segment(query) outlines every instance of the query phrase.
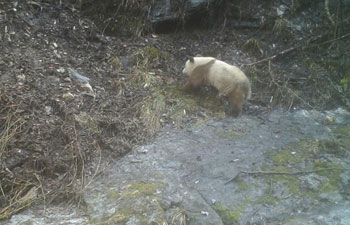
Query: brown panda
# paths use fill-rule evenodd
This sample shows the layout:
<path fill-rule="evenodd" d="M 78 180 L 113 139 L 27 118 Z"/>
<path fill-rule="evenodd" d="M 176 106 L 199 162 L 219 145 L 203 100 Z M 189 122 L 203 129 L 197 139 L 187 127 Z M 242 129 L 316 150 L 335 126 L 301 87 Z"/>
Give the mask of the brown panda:
<path fill-rule="evenodd" d="M 187 92 L 198 88 L 203 85 L 210 85 L 216 88 L 219 92 L 219 94 L 226 96 L 229 100 L 232 115 L 236 117 L 240 115 L 242 111 L 242 107 L 245 100 L 249 99 L 251 95 L 251 90 L 250 83 L 248 79 L 244 73 L 237 67 L 216 59 L 212 57 L 191 57 L 186 63 L 184 68 L 182 72 L 190 77 L 186 83 L 184 88 Z"/>

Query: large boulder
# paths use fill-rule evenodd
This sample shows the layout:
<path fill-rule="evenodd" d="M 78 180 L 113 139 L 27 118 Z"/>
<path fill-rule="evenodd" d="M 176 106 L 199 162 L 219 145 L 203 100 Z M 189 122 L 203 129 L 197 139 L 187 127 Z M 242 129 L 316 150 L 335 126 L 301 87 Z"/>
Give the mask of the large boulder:
<path fill-rule="evenodd" d="M 157 0 L 151 8 L 148 17 L 149 21 L 154 24 L 170 21 L 179 21 L 185 17 L 183 16 L 188 16 L 196 12 L 203 10 L 208 10 L 211 5 L 216 2 L 220 2 L 217 0 L 189 0 L 185 1 L 171 0 Z"/>

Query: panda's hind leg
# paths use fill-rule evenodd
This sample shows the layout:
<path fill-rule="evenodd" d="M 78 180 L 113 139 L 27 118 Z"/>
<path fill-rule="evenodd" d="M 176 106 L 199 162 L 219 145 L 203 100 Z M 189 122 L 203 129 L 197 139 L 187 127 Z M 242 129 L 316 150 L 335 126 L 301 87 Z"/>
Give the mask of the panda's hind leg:
<path fill-rule="evenodd" d="M 230 107 L 230 114 L 235 117 L 237 117 L 241 115 L 242 111 L 244 98 L 244 94 L 238 89 L 237 89 L 228 94 L 229 103 Z"/>

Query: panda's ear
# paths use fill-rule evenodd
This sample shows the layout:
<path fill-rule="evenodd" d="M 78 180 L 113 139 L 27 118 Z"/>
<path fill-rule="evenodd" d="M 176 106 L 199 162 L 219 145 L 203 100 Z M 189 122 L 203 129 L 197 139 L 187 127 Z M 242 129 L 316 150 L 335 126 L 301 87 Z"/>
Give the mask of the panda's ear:
<path fill-rule="evenodd" d="M 194 58 L 192 57 L 190 57 L 189 60 L 191 63 L 194 63 Z"/>

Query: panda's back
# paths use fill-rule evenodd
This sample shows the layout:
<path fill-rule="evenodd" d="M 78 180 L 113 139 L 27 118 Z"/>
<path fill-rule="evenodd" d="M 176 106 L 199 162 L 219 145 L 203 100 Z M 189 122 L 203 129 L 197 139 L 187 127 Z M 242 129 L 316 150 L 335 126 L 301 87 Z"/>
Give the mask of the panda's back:
<path fill-rule="evenodd" d="M 221 94 L 225 95 L 232 91 L 232 84 L 236 84 L 243 83 L 247 82 L 247 78 L 243 72 L 237 67 L 231 65 L 219 60 L 216 60 L 214 64 L 211 67 L 208 72 L 208 79 L 209 83 L 221 92 Z"/>

